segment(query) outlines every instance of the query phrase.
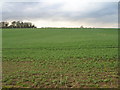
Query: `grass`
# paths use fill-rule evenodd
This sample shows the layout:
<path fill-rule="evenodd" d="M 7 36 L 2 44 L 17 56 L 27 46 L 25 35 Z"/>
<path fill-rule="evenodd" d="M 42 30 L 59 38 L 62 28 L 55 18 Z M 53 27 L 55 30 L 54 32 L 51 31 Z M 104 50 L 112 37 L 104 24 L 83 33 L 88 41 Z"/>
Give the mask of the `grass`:
<path fill-rule="evenodd" d="M 118 77 L 117 73 L 118 65 L 118 30 L 116 29 L 92 29 L 62 28 L 57 28 L 59 29 L 53 28 L 51 29 L 49 28 L 45 29 L 4 29 L 2 30 L 3 36 L 3 71 L 3 87 L 14 87 L 37 88 L 92 88 L 102 88 L 116 88 L 118 87 L 117 80 L 118 82 Z"/>

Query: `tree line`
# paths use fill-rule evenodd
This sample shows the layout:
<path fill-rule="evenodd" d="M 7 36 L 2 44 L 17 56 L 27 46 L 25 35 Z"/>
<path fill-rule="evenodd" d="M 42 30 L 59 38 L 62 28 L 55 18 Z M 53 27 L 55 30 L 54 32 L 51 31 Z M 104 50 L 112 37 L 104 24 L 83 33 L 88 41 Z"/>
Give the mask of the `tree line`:
<path fill-rule="evenodd" d="M 11 24 L 8 22 L 0 22 L 0 28 L 35 28 L 37 27 L 30 22 L 26 22 L 18 21 L 12 21 Z"/>

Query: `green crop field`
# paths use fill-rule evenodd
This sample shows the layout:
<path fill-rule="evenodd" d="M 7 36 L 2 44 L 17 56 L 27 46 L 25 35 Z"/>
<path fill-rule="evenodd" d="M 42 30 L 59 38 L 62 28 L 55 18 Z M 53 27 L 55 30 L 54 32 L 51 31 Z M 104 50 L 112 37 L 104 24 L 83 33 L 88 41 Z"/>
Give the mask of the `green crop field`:
<path fill-rule="evenodd" d="M 2 86 L 8 88 L 12 87 L 39 88 L 100 88 L 98 87 L 105 88 L 117 88 L 118 86 L 118 51 L 118 30 L 116 29 L 93 29 L 87 28 L 89 29 L 67 28 L 43 28 L 39 29 L 3 29 L 2 32 L 2 40 L 3 38 L 2 45 L 3 45 L 2 50 L 2 62 L 3 68 L 2 66 L 3 71 Z"/>

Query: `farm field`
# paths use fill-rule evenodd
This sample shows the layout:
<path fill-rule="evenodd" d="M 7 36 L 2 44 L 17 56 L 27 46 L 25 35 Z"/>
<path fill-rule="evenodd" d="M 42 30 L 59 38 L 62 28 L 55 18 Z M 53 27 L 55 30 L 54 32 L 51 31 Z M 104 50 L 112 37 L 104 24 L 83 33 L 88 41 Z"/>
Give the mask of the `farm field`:
<path fill-rule="evenodd" d="M 37 28 L 33 29 L 3 29 L 2 32 L 2 67 L 3 71 L 2 84 L 3 88 L 9 88 L 13 87 L 18 88 L 18 87 L 31 88 L 117 88 L 118 86 L 118 34 L 118 30 L 116 29 L 93 29 L 87 28 L 89 29 L 67 28 Z"/>

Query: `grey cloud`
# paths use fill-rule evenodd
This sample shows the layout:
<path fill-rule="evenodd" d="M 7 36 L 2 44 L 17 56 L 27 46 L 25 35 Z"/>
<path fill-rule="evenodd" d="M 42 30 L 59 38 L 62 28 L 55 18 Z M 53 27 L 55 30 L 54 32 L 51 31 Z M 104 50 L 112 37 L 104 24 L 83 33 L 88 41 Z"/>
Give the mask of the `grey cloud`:
<path fill-rule="evenodd" d="M 101 8 L 97 10 L 98 9 L 93 10 L 95 9 L 89 11 L 89 8 L 88 11 L 85 11 L 81 13 L 82 12 L 74 12 L 74 13 L 72 16 L 70 13 L 66 13 L 66 17 L 71 20 L 74 21 L 80 22 L 84 21 L 85 23 L 85 21 L 89 23 L 108 23 L 106 24 L 110 23 L 110 24 L 114 23 L 112 24 L 116 23 L 117 25 L 118 20 L 117 16 L 118 18 L 118 8 L 117 3 L 113 2 L 108 2 L 110 3 L 98 3 L 98 5 L 101 5 Z"/>
<path fill-rule="evenodd" d="M 6 4 L 3 8 L 3 13 L 2 11 L 3 15 L 3 19 L 5 20 L 12 19 L 24 19 L 29 18 L 33 19 L 32 18 L 34 19 L 43 18 L 41 19 L 46 18 L 51 18 L 55 15 L 57 14 L 57 8 L 58 8 L 62 5 L 58 4 L 53 6 L 46 6 L 42 7 L 42 2 L 40 3 L 41 2 L 37 3 L 37 2 L 35 3 L 31 2 L 33 3 L 29 3 L 25 2 L 27 3 L 23 2 L 25 3 L 6 3 Z M 32 9 L 30 11 L 26 9 L 30 8 Z"/>
<path fill-rule="evenodd" d="M 5 20 L 11 20 L 9 19 L 16 20 L 33 19 L 42 19 L 59 20 L 76 21 L 78 22 L 85 21 L 92 23 L 96 22 L 105 23 L 116 23 L 117 21 L 117 3 L 113 2 L 96 3 L 95 5 L 100 5 L 101 8 L 97 10 L 98 9 L 91 9 L 93 10 L 88 9 L 88 10 L 82 12 L 78 11 L 67 11 L 61 10 L 62 6 L 65 3 L 61 3 L 50 5 L 49 4 L 45 6 L 44 3 L 45 2 L 32 2 L 30 3 L 26 2 L 22 3 L 18 2 L 20 3 L 8 3 L 4 4 L 2 14 L 3 15 L 2 19 Z"/>

